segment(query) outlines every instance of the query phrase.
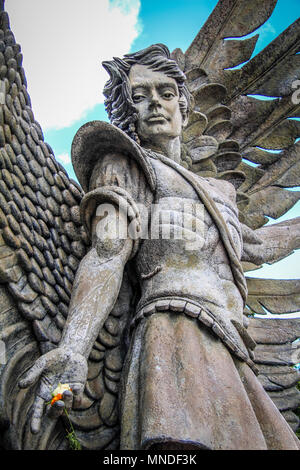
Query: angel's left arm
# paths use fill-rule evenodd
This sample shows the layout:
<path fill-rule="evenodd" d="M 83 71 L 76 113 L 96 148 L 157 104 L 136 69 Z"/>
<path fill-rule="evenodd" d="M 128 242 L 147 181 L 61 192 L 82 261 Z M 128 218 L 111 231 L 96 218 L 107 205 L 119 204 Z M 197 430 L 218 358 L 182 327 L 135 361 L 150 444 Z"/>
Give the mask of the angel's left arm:
<path fill-rule="evenodd" d="M 243 224 L 242 225 L 243 246 L 242 261 L 246 261 L 258 265 L 265 263 L 271 264 L 289 255 L 296 249 L 300 248 L 300 217 L 276 224 L 268 225 L 259 229 L 254 230 Z"/>

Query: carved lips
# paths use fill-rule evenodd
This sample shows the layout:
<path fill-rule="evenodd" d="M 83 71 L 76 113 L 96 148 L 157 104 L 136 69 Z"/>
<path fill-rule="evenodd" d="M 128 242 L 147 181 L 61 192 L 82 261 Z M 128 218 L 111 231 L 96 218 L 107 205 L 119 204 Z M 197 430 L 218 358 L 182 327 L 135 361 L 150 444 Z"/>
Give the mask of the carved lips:
<path fill-rule="evenodd" d="M 153 123 L 159 123 L 170 120 L 167 118 L 162 114 L 152 114 L 146 119 L 146 122 Z"/>

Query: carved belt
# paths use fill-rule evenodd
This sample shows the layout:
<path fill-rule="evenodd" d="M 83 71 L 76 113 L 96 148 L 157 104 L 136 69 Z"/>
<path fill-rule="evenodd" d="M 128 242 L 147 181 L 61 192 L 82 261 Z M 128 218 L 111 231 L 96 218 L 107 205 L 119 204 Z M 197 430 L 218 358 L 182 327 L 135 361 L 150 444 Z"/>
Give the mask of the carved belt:
<path fill-rule="evenodd" d="M 203 324 L 210 328 L 213 332 L 233 353 L 237 357 L 248 364 L 256 374 L 258 374 L 258 370 L 252 360 L 241 349 L 238 344 L 231 339 L 230 333 L 226 331 L 225 325 L 221 325 L 215 315 L 196 302 L 178 297 L 163 297 L 151 301 L 138 310 L 130 325 L 131 331 L 140 323 L 140 321 L 156 313 L 169 313 L 167 312 L 181 313 L 192 319 L 196 320 L 201 324 Z M 246 345 L 252 357 L 251 350 L 255 348 L 255 344 L 242 325 L 240 325 L 240 332 Z"/>

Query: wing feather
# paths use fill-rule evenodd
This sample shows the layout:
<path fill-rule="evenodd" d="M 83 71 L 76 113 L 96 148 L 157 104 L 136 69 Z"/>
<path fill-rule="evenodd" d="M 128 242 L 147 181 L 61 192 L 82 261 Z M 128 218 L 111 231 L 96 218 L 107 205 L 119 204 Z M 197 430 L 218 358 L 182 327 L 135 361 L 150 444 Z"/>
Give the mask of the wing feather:
<path fill-rule="evenodd" d="M 297 387 L 300 376 L 299 371 L 292 366 L 300 362 L 300 342 L 297 341 L 300 335 L 300 319 L 283 320 L 281 319 L 272 319 L 266 320 L 259 318 L 251 318 L 248 330 L 251 335 L 257 344 L 255 351 L 255 362 L 259 371 L 259 379 L 265 389 L 273 401 L 294 431 L 298 430 L 299 424 L 299 417 L 294 413 L 299 406 L 300 398 L 300 393 Z M 262 280 L 268 295 L 275 295 L 275 301 L 273 301 L 271 306 L 274 312 L 274 303 L 276 303 L 275 309 L 278 313 L 282 313 L 283 307 L 282 302 L 282 298 L 292 297 L 290 307 L 286 305 L 286 311 L 293 309 L 292 305 L 295 300 L 295 290 L 298 296 L 297 303 L 299 307 L 299 281 L 286 281 L 283 286 L 279 285 L 284 281 Z M 261 290 L 261 286 L 254 282 L 249 284 L 250 292 L 255 294 L 255 289 Z M 268 307 L 269 303 L 261 299 L 260 291 L 258 294 L 258 301 L 264 305 L 264 307 Z"/>
<path fill-rule="evenodd" d="M 269 279 L 247 278 L 248 294 L 247 303 L 252 313 L 266 314 L 266 311 L 275 314 L 293 313 L 299 311 L 300 299 L 300 280 L 279 280 Z M 295 322 L 294 325 L 298 324 L 300 322 Z"/>
<path fill-rule="evenodd" d="M 251 54 L 255 45 L 257 38 L 248 40 L 246 44 L 242 43 L 238 48 L 236 41 L 231 41 L 226 44 L 225 38 L 233 38 L 245 36 L 256 30 L 259 27 L 269 18 L 278 0 L 256 0 L 246 3 L 240 0 L 220 0 L 216 7 L 186 52 L 185 56 L 186 66 L 186 71 L 200 65 L 202 68 L 214 70 L 214 63 L 218 64 L 217 58 L 222 62 L 222 56 L 226 50 L 226 57 L 230 57 L 230 61 L 233 66 L 238 65 L 241 60 L 247 60 Z M 216 67 L 218 73 L 220 69 Z"/>
<path fill-rule="evenodd" d="M 231 103 L 239 96 L 243 95 L 256 94 L 274 97 L 281 97 L 290 95 L 292 88 L 292 84 L 299 76 L 300 59 L 298 55 L 300 44 L 299 36 L 300 20 L 298 19 L 258 54 L 244 65 L 240 70 L 232 74 L 232 71 L 225 71 L 224 74 L 228 92 L 228 96 L 226 101 Z"/>

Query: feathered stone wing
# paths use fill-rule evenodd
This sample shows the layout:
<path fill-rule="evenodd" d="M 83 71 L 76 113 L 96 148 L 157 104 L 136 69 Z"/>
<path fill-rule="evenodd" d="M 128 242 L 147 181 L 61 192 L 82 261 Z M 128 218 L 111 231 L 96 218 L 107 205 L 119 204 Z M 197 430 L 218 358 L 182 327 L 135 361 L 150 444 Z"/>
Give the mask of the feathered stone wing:
<path fill-rule="evenodd" d="M 77 183 L 69 179 L 64 169 L 55 159 L 52 150 L 44 140 L 41 128 L 34 118 L 27 90 L 21 51 L 10 28 L 8 16 L 1 0 L 0 8 L 0 224 L 0 345 L 5 347 L 5 363 L 0 365 L 0 441 L 5 448 L 30 449 L 46 449 L 66 448 L 65 429 L 60 421 L 46 420 L 43 431 L 34 437 L 31 433 L 29 424 L 30 412 L 35 393 L 35 387 L 24 390 L 19 389 L 18 382 L 24 372 L 30 368 L 39 356 L 58 345 L 68 312 L 73 280 L 80 261 L 88 250 L 90 244 L 80 220 L 79 206 L 83 193 Z M 130 289 L 125 278 L 119 300 L 98 337 L 89 358 L 89 372 L 83 402 L 80 408 L 72 412 L 71 420 L 83 448 L 118 448 L 118 423 L 117 398 L 123 355 L 120 345 L 121 337 L 127 318 Z"/>
<path fill-rule="evenodd" d="M 285 189 L 300 186 L 300 143 L 296 142 L 300 135 L 300 122 L 294 118 L 300 118 L 300 105 L 295 94 L 295 80 L 300 77 L 300 20 L 296 21 L 255 57 L 250 59 L 259 35 L 243 39 L 262 25 L 271 15 L 277 0 L 220 0 L 216 7 L 186 52 L 176 49 L 172 54 L 186 74 L 195 103 L 195 109 L 183 136 L 184 150 L 182 157 L 184 165 L 199 174 L 229 180 L 236 188 L 241 223 L 254 230 L 254 235 L 263 241 L 263 253 L 260 259 L 248 259 L 244 264 L 245 271 L 259 268 L 264 262 L 273 263 L 287 256 L 300 246 L 300 217 L 277 224 L 264 226 L 270 217 L 276 219 L 286 213 L 300 198 L 300 191 Z M 280 314 L 300 311 L 300 283 L 296 280 L 249 279 L 247 284 L 249 292 L 246 312 L 250 317 L 249 331 L 257 343 L 255 360 L 260 371 L 260 378 L 266 390 L 294 429 L 300 424 L 297 416 L 291 411 L 300 406 L 300 394 L 296 387 L 300 375 L 292 366 L 299 362 L 299 320 L 251 319 L 252 314 Z M 269 101 L 263 97 L 273 97 Z"/>

